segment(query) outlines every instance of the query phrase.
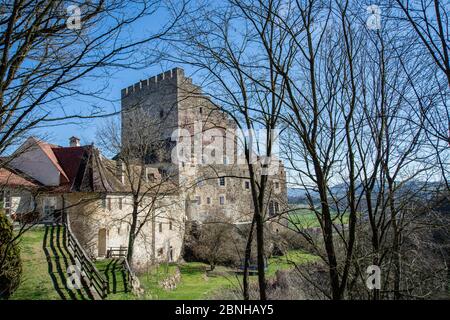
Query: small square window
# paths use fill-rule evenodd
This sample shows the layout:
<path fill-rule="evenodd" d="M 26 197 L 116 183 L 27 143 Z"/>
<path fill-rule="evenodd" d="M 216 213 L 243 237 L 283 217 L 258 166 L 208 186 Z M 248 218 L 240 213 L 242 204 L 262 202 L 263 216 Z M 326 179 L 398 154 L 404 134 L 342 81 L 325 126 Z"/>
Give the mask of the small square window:
<path fill-rule="evenodd" d="M 11 197 L 9 189 L 8 191 L 3 192 L 3 207 L 6 215 L 10 215 L 11 213 Z"/>

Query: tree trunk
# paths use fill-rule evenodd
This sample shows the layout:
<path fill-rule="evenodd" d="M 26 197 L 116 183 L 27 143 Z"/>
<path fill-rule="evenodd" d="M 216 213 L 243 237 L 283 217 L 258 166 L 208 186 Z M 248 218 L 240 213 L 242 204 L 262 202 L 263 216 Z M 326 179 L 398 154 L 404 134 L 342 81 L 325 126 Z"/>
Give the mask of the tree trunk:
<path fill-rule="evenodd" d="M 248 274 L 249 262 L 251 255 L 251 249 L 253 238 L 253 233 L 255 221 L 253 217 L 252 222 L 250 228 L 246 245 L 244 260 L 244 264 L 243 285 L 243 296 L 244 300 L 250 300 L 249 293 Z"/>
<path fill-rule="evenodd" d="M 152 212 L 151 227 L 152 232 L 151 245 L 151 257 L 152 265 L 155 265 L 156 263 L 156 219 L 154 211 Z"/>
<path fill-rule="evenodd" d="M 260 291 L 260 300 L 267 300 L 266 291 L 265 270 L 264 247 L 264 224 L 262 215 L 259 209 L 255 217 L 256 219 L 257 253 L 258 276 L 258 280 Z"/>
<path fill-rule="evenodd" d="M 135 201 L 134 200 L 133 206 L 132 221 L 129 234 L 128 249 L 127 256 L 127 260 L 130 266 L 132 266 L 132 261 L 134 250 L 134 246 L 136 235 L 137 219 L 138 211 L 138 207 L 139 203 Z"/>

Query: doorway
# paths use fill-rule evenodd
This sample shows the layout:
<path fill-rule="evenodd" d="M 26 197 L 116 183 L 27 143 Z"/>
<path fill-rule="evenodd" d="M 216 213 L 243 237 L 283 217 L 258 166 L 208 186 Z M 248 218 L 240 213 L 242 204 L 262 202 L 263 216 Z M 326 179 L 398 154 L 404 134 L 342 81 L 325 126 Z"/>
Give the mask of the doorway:
<path fill-rule="evenodd" d="M 98 257 L 105 257 L 106 255 L 107 237 L 107 230 L 104 228 L 98 230 Z"/>

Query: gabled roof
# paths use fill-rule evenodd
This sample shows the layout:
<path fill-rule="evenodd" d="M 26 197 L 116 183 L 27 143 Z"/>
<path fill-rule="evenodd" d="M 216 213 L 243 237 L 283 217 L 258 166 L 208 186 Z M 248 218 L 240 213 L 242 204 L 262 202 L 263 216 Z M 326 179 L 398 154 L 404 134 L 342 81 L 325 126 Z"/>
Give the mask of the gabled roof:
<path fill-rule="evenodd" d="M 6 162 L 0 165 L 0 184 L 12 186 L 24 186 L 42 188 L 50 192 L 76 192 L 121 193 L 131 192 L 132 187 L 129 180 L 120 181 L 117 176 L 117 161 L 108 159 L 102 156 L 98 149 L 92 145 L 72 147 L 63 147 L 51 144 L 34 138 L 30 138 L 18 150 L 26 149 L 30 144 L 36 144 L 47 156 L 61 174 L 60 182 L 58 186 L 46 186 L 28 176 L 16 169 L 10 168 L 6 166 Z M 161 177 L 157 168 L 148 167 L 146 170 L 154 175 L 156 179 L 154 182 L 144 181 L 144 184 L 149 186 L 161 183 Z M 140 171 L 140 166 L 131 165 L 131 169 L 133 177 L 132 181 L 136 181 Z M 165 183 L 165 189 L 172 190 L 173 186 L 169 184 Z"/>
<path fill-rule="evenodd" d="M 58 161 L 52 149 L 54 148 L 58 148 L 58 146 L 39 140 L 35 138 L 31 138 L 34 139 L 36 143 L 42 150 L 47 156 L 60 173 L 61 175 L 61 182 L 69 182 L 70 180 L 65 172 L 58 162 Z"/>
<path fill-rule="evenodd" d="M 58 164 L 63 171 L 66 178 L 67 176 L 67 181 L 61 181 L 61 185 L 69 185 L 65 187 L 73 187 L 81 165 L 87 156 L 87 150 L 88 146 L 78 147 L 52 147 L 51 151 L 54 155 Z"/>
<path fill-rule="evenodd" d="M 6 185 L 14 187 L 21 187 L 27 189 L 39 188 L 44 186 L 40 182 L 27 175 L 23 172 L 17 169 L 10 168 L 10 167 L 3 163 L 2 162 L 0 169 L 0 186 L 4 186 Z"/>

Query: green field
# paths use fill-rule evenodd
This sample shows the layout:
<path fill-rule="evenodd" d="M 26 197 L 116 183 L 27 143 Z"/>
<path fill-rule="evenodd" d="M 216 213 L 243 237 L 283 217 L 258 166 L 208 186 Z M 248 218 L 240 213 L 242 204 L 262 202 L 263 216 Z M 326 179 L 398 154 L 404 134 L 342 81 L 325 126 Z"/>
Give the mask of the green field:
<path fill-rule="evenodd" d="M 306 208 L 299 208 L 289 214 L 289 223 L 290 227 L 296 226 L 303 229 L 320 227 L 320 224 L 315 213 L 311 210 Z M 343 224 L 345 225 L 348 224 L 348 213 L 338 217 L 336 212 L 332 212 L 332 216 L 334 220 L 334 224 L 338 225 Z"/>
<path fill-rule="evenodd" d="M 125 275 L 121 266 L 117 261 L 107 259 L 96 262 L 96 267 L 109 282 L 110 293 L 106 299 L 117 300 L 142 299 L 153 299 L 176 300 L 180 299 L 197 300 L 210 298 L 212 294 L 222 289 L 233 287 L 237 288 L 243 276 L 236 274 L 235 270 L 221 266 L 217 266 L 213 273 L 209 271 L 209 265 L 198 262 L 194 262 L 179 264 L 161 265 L 155 270 L 139 276 L 140 281 L 145 293 L 139 298 L 126 290 Z M 77 300 L 92 299 L 92 295 L 84 290 L 70 290 L 66 285 L 66 274 L 67 266 L 73 263 L 65 250 L 63 232 L 56 227 L 50 227 L 46 232 L 44 228 L 30 230 L 22 236 L 21 245 L 21 255 L 23 262 L 23 276 L 21 285 L 13 295 L 11 299 L 22 300 L 37 300 L 42 299 L 51 300 L 72 299 Z M 317 258 L 301 251 L 291 251 L 283 256 L 270 258 L 267 274 L 268 278 L 273 277 L 277 270 L 284 270 L 293 268 L 295 264 L 308 263 Z M 158 283 L 174 273 L 178 266 L 182 279 L 174 290 L 163 290 Z M 250 281 L 256 281 L 257 276 L 253 275 Z"/>
<path fill-rule="evenodd" d="M 26 232 L 21 238 L 20 244 L 21 250 L 21 256 L 23 267 L 23 273 L 20 286 L 10 299 L 15 300 L 21 300 L 25 299 L 36 300 L 90 300 L 93 298 L 89 291 L 83 290 L 70 289 L 66 283 L 67 267 L 74 264 L 65 248 L 63 230 L 57 227 L 51 227 L 47 228 L 37 228 Z"/>

